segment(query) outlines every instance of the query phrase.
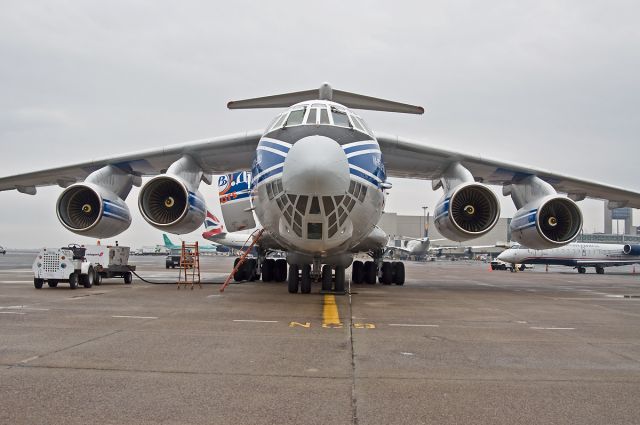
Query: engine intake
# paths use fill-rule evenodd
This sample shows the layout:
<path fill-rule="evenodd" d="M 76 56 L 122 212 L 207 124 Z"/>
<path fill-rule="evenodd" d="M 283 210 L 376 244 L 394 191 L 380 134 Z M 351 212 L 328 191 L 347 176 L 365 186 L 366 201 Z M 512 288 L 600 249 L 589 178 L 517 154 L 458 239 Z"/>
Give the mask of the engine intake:
<path fill-rule="evenodd" d="M 131 223 L 131 218 L 129 210 L 125 202 L 112 192 L 93 184 L 87 183 L 82 183 L 71 186 L 61 193 L 56 204 L 56 211 L 59 221 L 69 230 L 80 235 L 99 238 L 106 238 L 115 236 L 127 229 Z"/>
<path fill-rule="evenodd" d="M 464 183 L 443 196 L 436 207 L 435 226 L 442 235 L 450 240 L 461 241 L 476 238 L 490 231 L 497 223 L 500 211 L 500 204 L 495 194 L 487 187 L 478 183 Z"/>
<path fill-rule="evenodd" d="M 513 239 L 532 249 L 545 249 L 558 247 L 568 244 L 576 238 L 582 226 L 582 214 L 575 202 L 562 196 L 549 196 L 526 205 L 516 213 L 510 225 Z"/>
<path fill-rule="evenodd" d="M 139 198 L 139 208 L 144 219 L 153 226 L 159 229 L 179 234 L 192 232 L 198 228 L 204 221 L 206 214 L 206 204 L 200 192 L 191 192 L 185 183 L 178 177 L 165 175 L 161 175 L 150 180 L 141 190 Z"/>
<path fill-rule="evenodd" d="M 625 244 L 623 248 L 623 250 L 624 254 L 629 255 L 640 255 L 640 245 L 637 245 Z"/>

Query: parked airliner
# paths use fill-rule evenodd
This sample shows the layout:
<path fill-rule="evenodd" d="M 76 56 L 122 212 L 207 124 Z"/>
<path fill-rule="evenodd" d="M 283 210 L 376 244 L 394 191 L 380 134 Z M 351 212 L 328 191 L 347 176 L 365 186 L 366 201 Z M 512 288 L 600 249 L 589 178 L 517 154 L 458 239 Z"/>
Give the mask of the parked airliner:
<path fill-rule="evenodd" d="M 326 83 L 316 89 L 230 102 L 229 109 L 283 108 L 265 129 L 158 148 L 0 178 L 0 190 L 14 190 L 35 196 L 38 186 L 57 185 L 64 188 L 56 203 L 56 213 L 61 224 L 70 231 L 89 237 L 106 238 L 120 234 L 130 226 L 131 216 L 126 200 L 133 185 L 141 186 L 137 205 L 147 223 L 167 233 L 182 234 L 196 230 L 205 221 L 207 205 L 199 189 L 200 183 L 213 184 L 213 174 L 231 175 L 239 171 L 251 171 L 250 188 L 241 196 L 234 192 L 233 183 L 226 181 L 228 205 L 221 206 L 228 231 L 254 227 L 254 212 L 263 229 L 257 261 L 244 263 L 253 269 L 245 275 L 287 281 L 289 292 L 310 293 L 312 280 L 321 280 L 323 290 L 345 291 L 345 269 L 352 265 L 352 283 L 404 284 L 404 263 L 383 261 L 388 236 L 377 226 L 391 185 L 387 177 L 398 177 L 431 180 L 433 190 L 443 189 L 443 194 L 435 209 L 435 225 L 442 236 L 455 241 L 465 241 L 484 235 L 494 227 L 500 215 L 500 200 L 487 185 L 501 185 L 503 196 L 510 196 L 517 210 L 510 225 L 513 239 L 534 249 L 558 247 L 572 242 L 582 228 L 582 214 L 576 202 L 588 197 L 609 200 L 609 207 L 640 207 L 640 193 L 530 167 L 500 161 L 460 151 L 435 147 L 423 142 L 373 132 L 357 110 L 371 110 L 422 115 L 422 107 L 336 90 Z M 269 249 L 286 252 L 286 260 L 275 265 L 265 261 Z M 357 253 L 368 253 L 372 261 L 352 261 Z M 143 186 L 141 177 L 151 177 Z"/>
<path fill-rule="evenodd" d="M 578 273 L 585 273 L 587 267 L 594 267 L 597 274 L 604 274 L 604 267 L 631 265 L 640 263 L 640 245 L 630 245 L 587 243 L 570 243 L 564 247 L 540 250 L 531 249 L 520 245 L 515 245 L 500 254 L 496 259 L 513 264 L 535 264 L 568 266 L 577 269 Z"/>

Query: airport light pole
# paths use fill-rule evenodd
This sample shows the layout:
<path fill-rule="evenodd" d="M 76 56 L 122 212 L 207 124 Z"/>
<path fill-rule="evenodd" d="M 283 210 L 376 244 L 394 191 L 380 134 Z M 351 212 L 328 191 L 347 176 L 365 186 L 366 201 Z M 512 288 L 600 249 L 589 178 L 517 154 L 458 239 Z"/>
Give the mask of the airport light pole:
<path fill-rule="evenodd" d="M 427 226 L 428 225 L 426 221 L 426 213 L 429 207 L 428 206 L 424 206 L 422 207 L 423 211 L 423 227 L 422 227 L 420 235 L 421 235 L 420 238 L 423 238 L 424 236 L 424 230 Z"/>

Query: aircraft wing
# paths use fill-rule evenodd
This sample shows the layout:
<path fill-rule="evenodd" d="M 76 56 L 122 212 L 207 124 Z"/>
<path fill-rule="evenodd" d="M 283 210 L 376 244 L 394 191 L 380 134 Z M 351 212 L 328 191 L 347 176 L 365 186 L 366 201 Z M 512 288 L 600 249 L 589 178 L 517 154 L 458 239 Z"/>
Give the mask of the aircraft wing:
<path fill-rule="evenodd" d="M 412 178 L 431 180 L 438 180 L 446 168 L 453 162 L 457 161 L 470 171 L 477 180 L 487 184 L 498 185 L 504 185 L 530 175 L 536 175 L 550 184 L 558 191 L 572 195 L 573 199 L 580 200 L 586 197 L 612 201 L 616 203 L 616 207 L 627 207 L 640 208 L 640 192 L 630 190 L 555 173 L 545 170 L 527 166 L 503 162 L 468 153 L 458 152 L 429 145 L 418 141 L 401 138 L 397 136 L 376 133 L 375 135 L 380 146 L 387 175 L 391 177 Z"/>
<path fill-rule="evenodd" d="M 0 178 L 0 191 L 16 189 L 22 192 L 34 194 L 37 186 L 59 185 L 65 187 L 72 183 L 84 180 L 90 173 L 107 165 L 114 165 L 136 176 L 149 176 L 162 173 L 174 162 L 185 154 L 191 154 L 203 169 L 204 173 L 217 174 L 224 174 L 239 170 L 246 170 L 250 169 L 262 131 L 248 132 L 173 145 L 83 162 L 77 164 Z"/>

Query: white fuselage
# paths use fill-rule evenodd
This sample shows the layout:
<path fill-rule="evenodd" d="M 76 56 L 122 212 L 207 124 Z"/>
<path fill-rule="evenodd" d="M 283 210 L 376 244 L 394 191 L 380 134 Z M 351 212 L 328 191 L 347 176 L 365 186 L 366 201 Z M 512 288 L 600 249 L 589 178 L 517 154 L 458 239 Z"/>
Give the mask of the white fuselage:
<path fill-rule="evenodd" d="M 623 250 L 624 245 L 589 243 L 571 243 L 563 247 L 543 250 L 536 250 L 518 245 L 506 250 L 497 257 L 501 261 L 517 264 L 538 264 L 561 265 L 576 267 L 601 266 L 602 267 L 632 264 L 640 262 L 640 256 L 625 254 Z"/>
<path fill-rule="evenodd" d="M 268 233 L 287 250 L 316 258 L 349 252 L 371 234 L 382 213 L 385 197 L 382 185 L 386 178 L 380 149 L 374 136 L 357 115 L 338 104 L 328 101 L 309 101 L 295 105 L 279 116 L 266 131 L 259 143 L 252 171 L 252 202 L 258 219 Z"/>

